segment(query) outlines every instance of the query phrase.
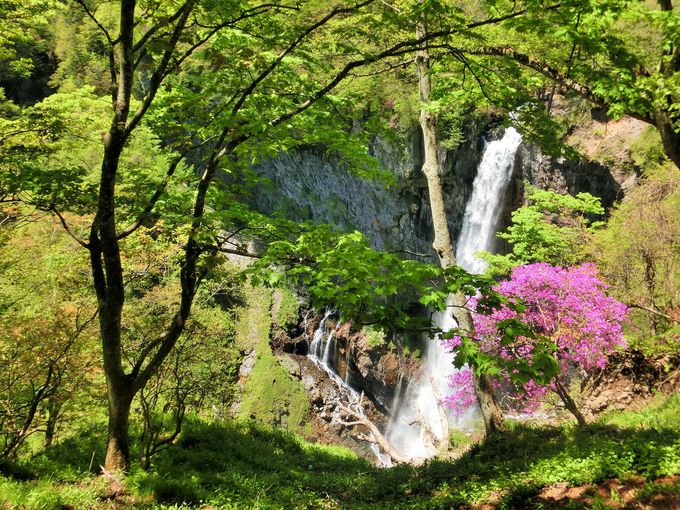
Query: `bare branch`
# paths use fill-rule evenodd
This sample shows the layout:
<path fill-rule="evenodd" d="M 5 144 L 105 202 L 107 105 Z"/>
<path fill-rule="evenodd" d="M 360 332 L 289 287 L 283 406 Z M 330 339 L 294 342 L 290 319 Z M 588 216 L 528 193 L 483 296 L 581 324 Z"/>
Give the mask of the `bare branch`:
<path fill-rule="evenodd" d="M 170 25 L 175 22 L 179 18 L 186 7 L 190 0 L 187 0 L 174 14 L 167 18 L 165 18 L 160 21 L 146 32 L 133 47 L 133 51 L 136 52 L 143 48 L 152 37 L 162 28 Z"/>
<path fill-rule="evenodd" d="M 99 21 L 95 16 L 93 12 L 88 8 L 84 0 L 73 0 L 81 6 L 87 15 L 96 25 L 104 34 L 110 46 L 113 47 L 119 40 L 113 40 L 110 35 L 108 31 Z"/>
<path fill-rule="evenodd" d="M 222 246 L 220 247 L 211 247 L 211 250 L 215 250 L 224 253 L 242 256 L 246 257 L 259 259 L 263 257 L 261 255 L 242 250 L 227 248 Z"/>
<path fill-rule="evenodd" d="M 628 304 L 629 307 L 639 309 L 658 316 L 668 320 L 676 323 L 680 322 L 679 320 L 652 308 L 640 305 L 634 304 Z"/>
<path fill-rule="evenodd" d="M 424 458 L 406 456 L 394 448 L 380 431 L 377 426 L 368 419 L 365 414 L 353 408 L 353 406 L 346 406 L 341 404 L 337 407 L 339 412 L 350 417 L 353 421 L 348 421 L 341 418 L 337 421 L 341 424 L 347 426 L 355 426 L 360 425 L 368 429 L 372 437 L 369 441 L 376 443 L 397 463 L 406 463 L 417 464 L 423 462 Z M 361 401 L 356 405 L 361 406 Z"/>
<path fill-rule="evenodd" d="M 404 249 L 400 249 L 402 250 L 388 250 L 384 253 L 402 253 L 422 258 L 433 258 L 433 255 L 429 254 L 416 252 L 410 250 Z"/>
<path fill-rule="evenodd" d="M 75 235 L 69 227 L 65 219 L 61 213 L 57 210 L 55 205 L 53 203 L 46 209 L 53 212 L 57 216 L 61 223 L 64 229 L 69 235 L 71 237 L 79 244 L 85 248 L 90 250 L 90 245 Z"/>
<path fill-rule="evenodd" d="M 378 75 L 394 70 L 406 67 L 411 64 L 415 63 L 415 59 L 411 58 L 410 59 L 401 61 L 393 64 L 389 64 L 383 68 L 378 70 L 369 72 L 362 74 L 352 74 L 352 76 L 358 78 L 363 77 L 374 76 Z"/>

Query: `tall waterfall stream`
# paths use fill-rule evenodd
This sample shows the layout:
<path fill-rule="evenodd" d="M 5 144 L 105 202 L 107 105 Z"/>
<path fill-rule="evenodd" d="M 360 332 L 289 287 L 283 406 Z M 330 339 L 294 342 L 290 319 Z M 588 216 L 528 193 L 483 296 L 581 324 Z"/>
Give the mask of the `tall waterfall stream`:
<path fill-rule="evenodd" d="M 448 381 L 455 369 L 452 364 L 453 354 L 447 351 L 437 339 L 432 340 L 426 339 L 419 373 L 409 381 L 399 380 L 391 407 L 391 417 L 383 434 L 392 447 L 403 455 L 413 458 L 428 458 L 436 454 L 436 443 L 445 436 L 446 427 L 465 429 L 471 426 L 474 412 L 457 417 L 448 414 L 448 420 L 443 420 L 439 410 L 439 400 L 449 392 Z M 465 210 L 461 232 L 457 244 L 456 257 L 459 265 L 473 273 L 482 273 L 486 268 L 486 263 L 474 256 L 480 250 L 494 250 L 495 235 L 504 204 L 503 200 L 512 175 L 513 164 L 516 152 L 521 142 L 521 135 L 513 128 L 508 128 L 501 139 L 489 142 L 486 147 L 474 181 L 472 193 Z M 336 383 L 342 401 L 356 409 L 361 409 L 361 395 L 333 370 L 331 360 L 335 331 L 326 334 L 325 329 L 326 320 L 334 313 L 328 310 L 310 342 L 309 357 L 328 373 L 329 377 Z M 448 311 L 433 313 L 432 319 L 434 326 L 446 332 L 457 324 Z M 379 465 L 390 466 L 390 459 L 373 443 L 373 449 Z"/>

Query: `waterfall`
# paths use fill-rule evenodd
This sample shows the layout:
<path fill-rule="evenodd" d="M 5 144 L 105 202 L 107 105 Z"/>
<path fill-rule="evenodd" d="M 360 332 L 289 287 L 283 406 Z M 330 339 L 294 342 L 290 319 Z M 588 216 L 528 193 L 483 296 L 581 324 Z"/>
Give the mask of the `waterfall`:
<path fill-rule="evenodd" d="M 335 313 L 335 310 L 327 309 L 324 316 L 314 334 L 309 347 L 309 356 L 317 361 L 323 361 L 328 362 L 325 359 L 325 351 L 330 341 L 326 342 L 325 331 L 325 324 L 329 317 Z"/>
<path fill-rule="evenodd" d="M 362 405 L 363 396 L 348 384 L 334 369 L 332 363 L 332 358 L 334 351 L 334 337 L 340 323 L 330 332 L 326 333 L 326 321 L 337 312 L 328 308 L 313 335 L 312 340 L 309 345 L 309 358 L 320 368 L 325 371 L 337 388 L 338 401 L 346 407 L 350 407 L 359 413 L 362 419 L 369 420 Z M 391 467 L 391 458 L 382 451 L 374 441 L 370 448 L 376 458 L 377 466 L 386 467 Z M 339 413 L 333 420 L 340 419 Z"/>
<path fill-rule="evenodd" d="M 442 423 L 437 401 L 450 392 L 448 385 L 449 376 L 456 370 L 452 365 L 454 355 L 446 350 L 437 339 L 426 339 L 420 373 L 410 380 L 399 406 L 392 414 L 386 435 L 391 444 L 402 453 L 414 457 L 430 457 L 436 454 L 435 443 L 446 435 L 444 427 L 452 426 L 462 428 L 469 424 L 471 415 L 456 417 L 449 415 L 448 423 Z M 504 197 L 511 178 L 515 154 L 521 142 L 521 135 L 513 128 L 508 128 L 501 139 L 487 144 L 474 181 L 472 194 L 467 204 L 457 245 L 456 257 L 459 265 L 473 273 L 482 273 L 486 268 L 486 263 L 475 257 L 476 253 L 485 249 L 490 250 L 494 248 L 495 234 L 502 211 Z M 448 311 L 432 313 L 432 324 L 443 331 L 448 331 L 457 324 Z"/>
<path fill-rule="evenodd" d="M 487 263 L 474 255 L 481 250 L 493 250 L 495 243 L 495 236 L 503 206 L 503 199 L 512 176 L 512 170 L 515 155 L 521 141 L 521 135 L 511 127 L 506 130 L 502 139 L 493 141 L 487 144 L 474 181 L 472 193 L 465 210 L 461 232 L 457 243 L 456 258 L 459 265 L 471 273 L 478 274 L 486 271 Z"/>

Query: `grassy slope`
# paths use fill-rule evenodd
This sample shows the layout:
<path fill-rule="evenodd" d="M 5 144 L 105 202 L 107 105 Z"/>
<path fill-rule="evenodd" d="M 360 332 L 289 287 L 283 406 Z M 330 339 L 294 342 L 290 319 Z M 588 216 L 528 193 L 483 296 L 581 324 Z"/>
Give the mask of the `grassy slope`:
<path fill-rule="evenodd" d="M 28 465 L 3 467 L 12 476 L 0 476 L 0 499 L 7 508 L 111 508 L 116 500 L 119 507 L 150 508 L 281 508 L 454 508 L 481 502 L 493 496 L 500 508 L 538 507 L 536 495 L 542 486 L 563 482 L 574 485 L 641 476 L 649 480 L 680 472 L 680 394 L 640 412 L 611 415 L 584 432 L 571 428 L 531 428 L 518 426 L 502 437 L 491 438 L 474 446 L 457 461 L 433 461 L 422 467 L 403 466 L 388 470 L 376 469 L 343 449 L 310 445 L 291 434 L 244 422 L 210 424 L 198 421 L 190 422 L 181 443 L 159 455 L 151 472 L 135 471 L 125 480 L 130 494 L 116 499 L 106 499 L 105 481 L 86 472 L 94 436 L 60 445 Z M 572 502 L 570 508 L 583 508 L 582 503 Z M 677 483 L 669 490 L 680 491 Z"/>

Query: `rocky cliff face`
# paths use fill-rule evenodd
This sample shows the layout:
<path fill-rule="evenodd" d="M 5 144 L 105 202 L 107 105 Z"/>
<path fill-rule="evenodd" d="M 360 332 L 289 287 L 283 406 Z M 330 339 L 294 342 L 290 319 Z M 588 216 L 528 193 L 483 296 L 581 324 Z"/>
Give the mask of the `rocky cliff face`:
<path fill-rule="evenodd" d="M 329 156 L 321 150 L 310 149 L 304 152 L 285 154 L 256 166 L 253 170 L 272 184 L 260 192 L 252 203 L 254 207 L 264 213 L 283 212 L 296 219 L 331 223 L 347 230 L 357 229 L 368 236 L 375 248 L 382 250 L 403 250 L 434 255 L 431 245 L 432 237 L 432 225 L 425 180 L 420 171 L 422 160 L 422 141 L 418 132 L 405 135 L 404 143 L 391 145 L 379 139 L 373 141 L 370 151 L 385 168 L 394 174 L 396 183 L 389 187 L 358 177 L 345 167 L 338 157 Z M 442 173 L 445 186 L 449 193 L 447 205 L 453 236 L 459 232 L 466 201 L 470 194 L 476 168 L 484 148 L 483 126 L 473 126 L 467 141 L 454 151 L 442 151 Z"/>
<path fill-rule="evenodd" d="M 433 234 L 426 183 L 420 171 L 422 160 L 422 139 L 418 132 L 406 134 L 401 144 L 389 144 L 380 139 L 374 140 L 370 150 L 383 167 L 394 174 L 396 183 L 389 188 L 357 176 L 344 166 L 340 158 L 326 154 L 323 150 L 310 148 L 302 152 L 289 153 L 259 164 L 253 170 L 269 182 L 254 197 L 252 206 L 264 213 L 280 212 L 295 219 L 330 223 L 346 230 L 358 230 L 364 233 L 378 250 L 402 250 L 435 256 L 431 246 Z M 635 180 L 635 170 L 622 171 L 620 166 L 608 166 L 595 159 L 584 161 L 568 161 L 547 157 L 535 146 L 522 143 L 516 157 L 513 184 L 509 187 L 505 213 L 506 223 L 512 210 L 523 203 L 523 182 L 545 189 L 566 193 L 588 192 L 601 198 L 606 208 L 610 207 Z M 450 228 L 454 240 L 459 235 L 466 203 L 470 196 L 477 167 L 481 159 L 486 141 L 500 135 L 499 130 L 480 124 L 470 126 L 464 143 L 454 150 L 441 150 L 441 171 L 446 197 Z"/>
<path fill-rule="evenodd" d="M 559 158 L 551 158 L 543 155 L 538 147 L 531 145 L 523 144 L 517 154 L 515 164 L 515 173 L 517 178 L 539 188 L 555 190 L 564 193 L 575 194 L 581 192 L 586 192 L 601 198 L 604 208 L 608 209 L 623 196 L 627 176 L 617 172 L 596 161 L 572 161 Z"/>

